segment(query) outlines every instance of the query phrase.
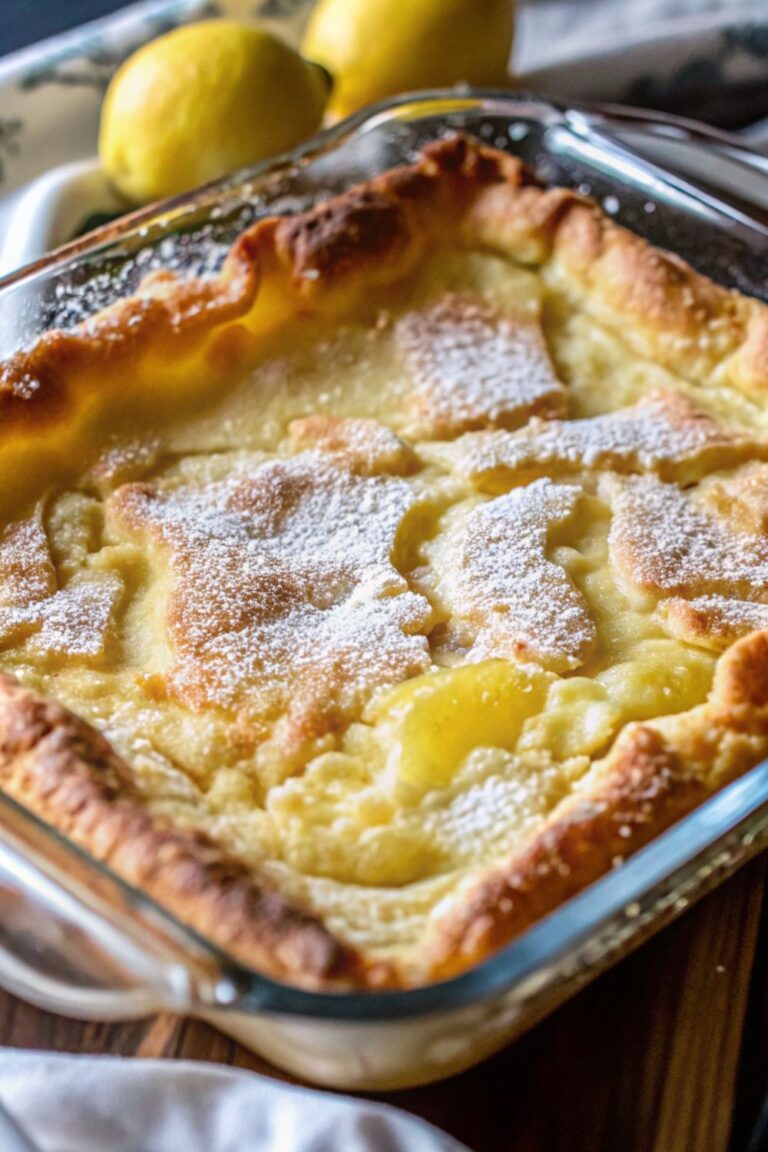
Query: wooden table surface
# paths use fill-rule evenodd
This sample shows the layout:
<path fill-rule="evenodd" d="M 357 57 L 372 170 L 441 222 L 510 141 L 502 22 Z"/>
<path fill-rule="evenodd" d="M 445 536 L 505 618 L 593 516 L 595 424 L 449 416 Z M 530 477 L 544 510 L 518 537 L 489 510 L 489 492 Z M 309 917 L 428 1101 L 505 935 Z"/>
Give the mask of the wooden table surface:
<path fill-rule="evenodd" d="M 744 1152 L 768 1085 L 768 856 L 752 862 L 716 892 L 512 1046 L 476 1068 L 442 1084 L 376 1096 L 428 1119 L 478 1152 Z M 254 1055 L 201 1022 L 166 1016 L 124 1025 L 83 1024 L 41 1012 L 0 993 L 0 1043 L 15 1047 L 218 1061 L 279 1076 Z"/>

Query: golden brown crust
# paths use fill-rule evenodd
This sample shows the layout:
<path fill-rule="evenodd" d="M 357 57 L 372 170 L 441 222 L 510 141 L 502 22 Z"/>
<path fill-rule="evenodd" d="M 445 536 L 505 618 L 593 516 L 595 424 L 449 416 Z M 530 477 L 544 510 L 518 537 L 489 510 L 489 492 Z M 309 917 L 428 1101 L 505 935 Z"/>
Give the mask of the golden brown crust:
<path fill-rule="evenodd" d="M 177 828 L 148 813 L 132 784 L 130 771 L 99 732 L 60 705 L 23 687 L 7 674 L 0 674 L 0 779 L 3 789 L 110 867 L 131 885 L 150 894 L 187 924 L 212 939 L 241 961 L 279 977 L 312 986 L 333 982 L 358 982 L 364 969 L 355 953 L 338 942 L 322 925 L 261 886 L 249 870 L 200 832 Z"/>
<path fill-rule="evenodd" d="M 260 761 L 276 761 L 277 776 L 323 749 L 328 736 L 343 727 L 343 717 L 360 708 L 375 690 L 428 670 L 430 654 L 422 630 L 431 615 L 427 600 L 414 594 L 390 560 L 400 525 L 414 504 L 414 494 L 399 477 L 350 473 L 306 452 L 285 461 L 270 461 L 247 476 L 180 489 L 142 483 L 123 486 L 107 501 L 108 517 L 140 538 L 173 574 L 167 609 L 167 629 L 175 659 L 163 681 L 166 691 L 190 708 L 221 707 L 230 711 L 253 744 L 260 743 Z M 349 599 L 354 598 L 355 612 L 349 613 Z"/>
<path fill-rule="evenodd" d="M 734 474 L 723 478 L 715 476 L 707 481 L 705 491 L 705 505 L 723 522 L 732 526 L 734 531 L 757 536 L 768 536 L 768 465 L 759 461 L 753 461 Z"/>
<path fill-rule="evenodd" d="M 580 298 L 588 300 L 588 309 L 613 326 L 618 318 L 628 323 L 622 335 L 634 349 L 687 376 L 709 374 L 725 356 L 734 351 L 744 339 L 750 309 L 746 299 L 724 289 L 694 271 L 676 255 L 653 248 L 616 225 L 593 205 L 578 205 L 565 216 L 555 238 L 553 261 L 557 272 L 567 278 L 569 289 L 578 291 Z"/>
<path fill-rule="evenodd" d="M 293 452 L 311 450 L 322 453 L 335 462 L 362 476 L 391 475 L 408 475 L 419 467 L 418 458 L 412 448 L 387 427 L 375 420 L 360 418 L 341 418 L 318 414 L 293 420 L 289 427 L 289 441 Z"/>
<path fill-rule="evenodd" d="M 160 388 L 166 367 L 209 349 L 215 355 L 217 338 L 228 346 L 239 331 L 239 321 L 259 331 L 273 323 L 275 298 L 280 319 L 313 300 L 317 308 L 341 308 L 348 292 L 353 298 L 355 285 L 394 281 L 412 267 L 429 246 L 442 239 L 444 226 L 462 215 L 482 188 L 501 183 L 511 189 L 529 179 L 520 162 L 459 137 L 426 147 L 418 163 L 393 170 L 293 218 L 261 220 L 235 241 L 217 278 L 183 280 L 170 271 L 156 271 L 145 278 L 136 294 L 121 300 L 69 331 L 53 329 L 0 364 L 0 448 L 22 430 L 60 423 L 73 417 L 83 391 L 102 393 L 105 399 L 126 366 L 136 384 L 146 369 L 154 389 Z"/>
<path fill-rule="evenodd" d="M 689 643 L 699 644 L 717 650 L 723 650 L 736 640 L 748 633 L 768 627 L 768 604 L 752 603 L 715 594 L 688 599 L 674 597 L 664 601 L 660 607 L 660 614 L 670 634 Z"/>
<path fill-rule="evenodd" d="M 255 298 L 259 287 L 259 265 L 245 257 L 235 245 L 220 279 L 183 281 L 171 273 L 156 272 L 145 278 L 136 296 L 123 299 L 71 331 L 53 330 L 43 335 L 30 349 L 19 351 L 0 365 L 0 415 L 5 439 L 20 429 L 66 418 L 76 405 L 75 387 L 83 379 L 91 388 L 97 376 L 101 387 L 107 388 L 111 377 L 127 364 L 140 364 L 143 357 L 173 348 L 175 355 L 189 354 L 213 328 L 239 318 Z"/>
<path fill-rule="evenodd" d="M 571 191 L 524 186 L 497 185 L 479 192 L 465 218 L 464 232 L 471 241 L 543 268 L 552 283 L 625 340 L 636 353 L 650 358 L 684 376 L 707 380 L 713 374 L 738 390 L 760 396 L 768 387 L 768 309 L 764 304 L 715 284 L 675 255 L 652 246 L 605 215 L 595 203 Z"/>
<path fill-rule="evenodd" d="M 734 434 L 697 409 L 685 396 L 661 390 L 642 397 L 635 405 L 595 417 L 579 420 L 544 420 L 534 417 L 516 434 L 500 431 L 469 433 L 441 452 L 481 490 L 499 493 L 542 476 L 595 471 L 630 473 L 653 472 L 663 479 L 687 486 L 713 470 L 725 468 L 767 453 L 768 447 L 747 436 Z"/>
<path fill-rule="evenodd" d="M 663 483 L 651 475 L 625 478 L 606 476 L 602 488 L 612 499 L 612 521 L 609 542 L 614 565 L 630 587 L 659 596 L 682 594 L 687 598 L 711 594 L 738 595 L 746 601 L 764 602 L 768 588 L 768 543 L 764 537 L 744 529 L 745 518 L 755 517 L 755 504 L 759 504 L 761 475 L 768 480 L 768 465 L 760 464 L 755 470 L 750 466 L 723 479 L 710 477 L 692 491 L 682 490 L 676 485 Z"/>
<path fill-rule="evenodd" d="M 459 135 L 428 146 L 414 165 L 397 168 L 293 218 L 260 220 L 234 243 L 218 278 L 183 280 L 171 272 L 151 273 L 137 292 L 70 331 L 53 330 L 0 365 L 0 444 L 19 427 L 65 419 L 74 405 L 73 390 L 82 384 L 108 389 L 110 376 L 127 363 L 134 368 L 149 358 L 188 355 L 210 345 L 215 335 L 228 336 L 239 320 L 258 328 L 260 299 L 282 294 L 284 314 L 301 306 L 340 307 L 358 284 L 370 285 L 399 279 L 431 246 L 461 237 L 466 244 L 496 250 L 544 268 L 640 352 L 684 374 L 710 374 L 719 366 L 730 384 L 747 392 L 762 392 L 768 385 L 768 307 L 716 285 L 675 256 L 653 247 L 607 218 L 594 203 L 571 191 L 538 187 L 519 161 Z"/>
<path fill-rule="evenodd" d="M 474 429 L 491 427 L 516 428 L 535 414 L 556 414 L 564 410 L 567 392 L 556 376 L 537 317 L 519 316 L 491 307 L 487 302 L 468 293 L 449 293 L 424 309 L 410 312 L 396 324 L 396 340 L 413 383 L 407 402 L 412 421 L 408 432 L 427 438 L 443 439 Z"/>
<path fill-rule="evenodd" d="M 713 731 L 735 731 L 763 737 L 768 733 L 768 630 L 754 633 L 734 645 L 719 665 L 710 704 L 710 712 L 706 718 L 711 721 Z"/>
<path fill-rule="evenodd" d="M 290 220 L 262 220 L 236 241 L 218 278 L 185 282 L 166 272 L 147 277 L 137 293 L 69 332 L 52 331 L 2 365 L 0 378 L 0 452 L 18 436 L 72 418 L 84 389 L 105 399 L 125 368 L 162 386 L 165 365 L 233 350 L 239 341 L 301 311 L 343 312 L 365 286 L 391 282 L 407 273 L 432 246 L 460 241 L 538 266 L 553 289 L 572 299 L 630 344 L 634 351 L 705 385 L 713 380 L 759 396 L 768 388 L 768 309 L 704 278 L 675 256 L 653 248 L 609 219 L 590 201 L 565 189 L 540 189 L 516 160 L 459 137 L 427 147 L 417 163 L 383 175 Z M 146 812 L 125 766 L 102 737 L 83 721 L 4 676 L 0 676 L 0 779 L 4 788 L 124 877 L 244 961 L 280 977 L 313 986 L 372 985 L 393 979 L 383 966 L 369 966 L 313 919 L 261 887 L 253 873 L 202 835 L 173 827 Z M 768 632 L 759 632 L 734 645 L 720 663 L 711 701 L 689 714 L 626 729 L 605 761 L 593 769 L 589 786 L 562 803 L 544 827 L 514 856 L 455 902 L 436 927 L 420 977 L 429 980 L 463 969 L 517 934 L 661 831 L 713 790 L 768 752 Z M 314 425 L 294 432 L 328 454 L 350 451 L 347 429 Z"/>
<path fill-rule="evenodd" d="M 595 645 L 596 630 L 583 597 L 562 567 L 547 558 L 548 537 L 554 526 L 572 517 L 580 496 L 580 489 L 544 479 L 472 508 L 457 525 L 450 525 L 433 547 L 432 556 L 438 578 L 437 595 L 451 617 L 445 632 L 446 647 L 465 652 L 465 659 L 474 662 L 498 658 L 533 662 L 559 672 L 579 668 Z M 539 596 L 531 598 L 532 587 L 538 588 Z"/>
<path fill-rule="evenodd" d="M 604 761 L 595 765 L 587 783 L 559 805 L 545 825 L 500 867 L 490 870 L 452 902 L 435 925 L 428 947 L 430 973 L 444 978 L 470 966 L 556 908 L 662 832 L 719 787 L 749 767 L 768 751 L 768 632 L 757 632 L 734 645 L 720 662 L 710 699 L 694 711 L 651 724 L 632 724 L 625 729 Z"/>
<path fill-rule="evenodd" d="M 479 961 L 606 873 L 609 869 L 648 842 L 706 797 L 703 783 L 684 769 L 679 760 L 667 747 L 658 733 L 639 725 L 623 743 L 601 785 L 584 797 L 570 799 L 533 839 L 503 867 L 490 872 L 437 922 L 429 948 L 431 972 L 444 979 Z"/>

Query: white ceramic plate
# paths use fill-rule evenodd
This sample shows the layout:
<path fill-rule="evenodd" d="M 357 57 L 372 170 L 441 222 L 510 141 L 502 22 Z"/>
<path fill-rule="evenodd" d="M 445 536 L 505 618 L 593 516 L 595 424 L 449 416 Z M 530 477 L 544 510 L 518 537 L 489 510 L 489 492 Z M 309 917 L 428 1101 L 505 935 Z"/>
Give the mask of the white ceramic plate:
<path fill-rule="evenodd" d="M 128 206 L 110 186 L 96 158 L 64 164 L 54 168 L 16 194 L 12 204 L 7 207 L 7 224 L 0 245 L 0 276 L 11 272 L 70 240 L 82 230 L 89 220 L 102 215 L 114 215 L 128 210 Z"/>

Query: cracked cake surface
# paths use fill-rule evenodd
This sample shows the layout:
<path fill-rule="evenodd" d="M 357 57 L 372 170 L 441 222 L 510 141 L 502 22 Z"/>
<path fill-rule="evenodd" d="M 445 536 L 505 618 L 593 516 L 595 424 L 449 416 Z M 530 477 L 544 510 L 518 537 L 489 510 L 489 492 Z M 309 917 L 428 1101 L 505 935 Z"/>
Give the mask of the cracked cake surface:
<path fill-rule="evenodd" d="M 539 186 L 518 161 L 461 136 L 428 146 L 418 159 L 292 218 L 261 220 L 235 242 L 219 274 L 198 281 L 156 271 L 133 294 L 69 331 L 51 331 L 0 367 L 0 786 L 242 962 L 289 982 L 324 989 L 403 987 L 445 978 L 486 957 L 768 754 L 768 311 L 761 303 L 720 287 L 620 227 L 583 195 Z"/>

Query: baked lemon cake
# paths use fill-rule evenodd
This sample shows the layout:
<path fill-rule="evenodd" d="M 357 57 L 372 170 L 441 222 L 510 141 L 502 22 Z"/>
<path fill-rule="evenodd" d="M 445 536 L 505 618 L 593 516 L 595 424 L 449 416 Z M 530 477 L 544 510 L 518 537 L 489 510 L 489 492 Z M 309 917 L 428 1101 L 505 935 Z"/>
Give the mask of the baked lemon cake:
<path fill-rule="evenodd" d="M 304 987 L 397 987 L 429 982 L 466 969 L 621 861 L 706 797 L 768 754 L 768 314 L 765 305 L 711 283 L 674 256 L 648 246 L 575 192 L 538 186 L 517 160 L 458 136 L 427 147 L 414 165 L 392 170 L 299 216 L 260 221 L 235 242 L 218 277 L 192 280 L 154 272 L 138 291 L 70 331 L 52 331 L 2 364 L 0 454 L 0 782 L 5 790 L 243 962 Z"/>

